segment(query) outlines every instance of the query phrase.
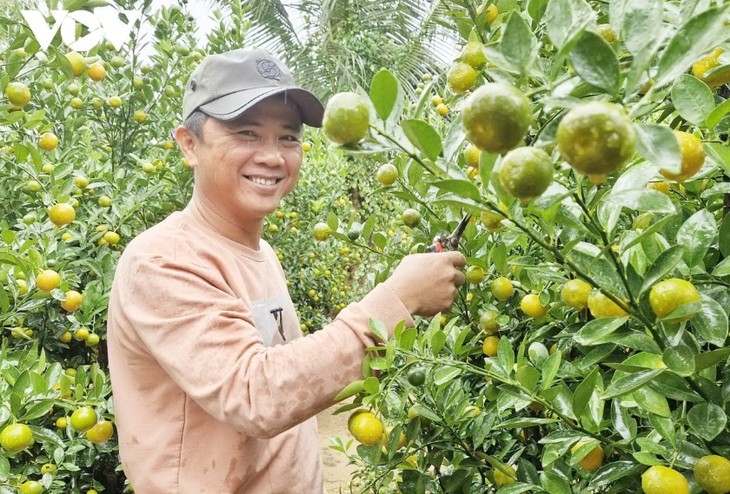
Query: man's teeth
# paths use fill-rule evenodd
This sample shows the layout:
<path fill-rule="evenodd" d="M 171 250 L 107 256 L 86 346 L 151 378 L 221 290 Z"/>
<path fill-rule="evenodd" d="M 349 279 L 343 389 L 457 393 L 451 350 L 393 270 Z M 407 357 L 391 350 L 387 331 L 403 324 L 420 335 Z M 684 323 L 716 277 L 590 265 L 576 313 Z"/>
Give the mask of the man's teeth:
<path fill-rule="evenodd" d="M 274 178 L 270 178 L 256 177 L 251 176 L 249 177 L 245 177 L 247 178 L 251 181 L 257 184 L 266 185 L 272 185 L 276 184 L 278 180 Z"/>

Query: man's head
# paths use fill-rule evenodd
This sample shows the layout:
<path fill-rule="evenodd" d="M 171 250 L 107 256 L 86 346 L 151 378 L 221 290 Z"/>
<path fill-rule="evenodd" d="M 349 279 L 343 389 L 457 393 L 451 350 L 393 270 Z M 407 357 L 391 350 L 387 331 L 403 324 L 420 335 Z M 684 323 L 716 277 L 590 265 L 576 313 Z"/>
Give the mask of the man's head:
<path fill-rule="evenodd" d="M 320 127 L 323 113 L 323 106 L 313 94 L 295 85 L 288 70 L 277 60 L 261 50 L 239 50 L 206 58 L 194 72 L 187 85 L 183 103 L 184 124 L 175 131 L 175 137 L 190 167 L 195 170 L 195 186 L 193 197 L 198 209 L 219 232 L 239 242 L 255 245 L 259 238 L 241 238 L 243 232 L 260 232 L 264 217 L 274 211 L 282 198 L 295 187 L 302 161 L 301 133 L 303 124 Z"/>
<path fill-rule="evenodd" d="M 281 94 L 295 103 L 300 112 L 303 123 L 315 127 L 321 127 L 324 108 L 320 101 L 310 92 L 296 85 L 289 70 L 281 61 L 260 49 L 240 49 L 225 53 L 207 56 L 194 71 L 187 82 L 183 99 L 183 121 L 186 121 L 197 111 L 222 121 L 232 121 L 257 103 L 273 95 Z"/>

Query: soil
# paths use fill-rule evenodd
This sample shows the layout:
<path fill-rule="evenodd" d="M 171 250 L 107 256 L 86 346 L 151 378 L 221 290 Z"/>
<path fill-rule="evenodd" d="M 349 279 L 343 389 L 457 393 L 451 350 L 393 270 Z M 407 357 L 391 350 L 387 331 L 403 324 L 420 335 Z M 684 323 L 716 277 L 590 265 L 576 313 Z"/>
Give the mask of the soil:
<path fill-rule="evenodd" d="M 330 438 L 339 437 L 345 444 L 351 438 L 347 429 L 348 413 L 332 414 L 342 404 L 338 404 L 322 412 L 318 416 L 319 435 L 324 467 L 324 482 L 326 494 L 343 494 L 351 492 L 349 486 L 354 470 L 353 466 L 348 464 L 348 459 L 344 454 L 331 448 Z"/>

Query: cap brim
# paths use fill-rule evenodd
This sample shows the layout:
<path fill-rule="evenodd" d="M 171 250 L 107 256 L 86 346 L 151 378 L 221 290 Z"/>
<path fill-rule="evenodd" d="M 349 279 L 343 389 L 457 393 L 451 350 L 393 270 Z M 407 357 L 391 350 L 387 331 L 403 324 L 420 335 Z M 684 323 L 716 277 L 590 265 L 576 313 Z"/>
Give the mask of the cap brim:
<path fill-rule="evenodd" d="M 225 121 L 234 119 L 264 99 L 282 93 L 296 104 L 300 111 L 303 123 L 313 127 L 322 127 L 324 108 L 322 104 L 314 94 L 301 88 L 266 87 L 268 88 L 257 88 L 239 91 L 223 96 L 215 100 L 200 106 L 199 109 L 210 116 Z"/>

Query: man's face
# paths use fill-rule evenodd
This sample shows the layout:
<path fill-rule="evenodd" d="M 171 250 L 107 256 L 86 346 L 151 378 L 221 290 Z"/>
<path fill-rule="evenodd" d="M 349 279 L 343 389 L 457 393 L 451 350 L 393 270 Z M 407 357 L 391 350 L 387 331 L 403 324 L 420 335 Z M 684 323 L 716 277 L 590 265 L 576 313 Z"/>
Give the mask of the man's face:
<path fill-rule="evenodd" d="M 300 112 L 293 102 L 274 96 L 261 101 L 235 120 L 228 122 L 208 118 L 204 126 L 202 140 L 194 138 L 185 153 L 189 163 L 195 170 L 195 193 L 202 206 L 233 226 L 248 229 L 262 221 L 266 215 L 274 211 L 282 198 L 292 190 L 296 184 L 302 160 Z"/>

